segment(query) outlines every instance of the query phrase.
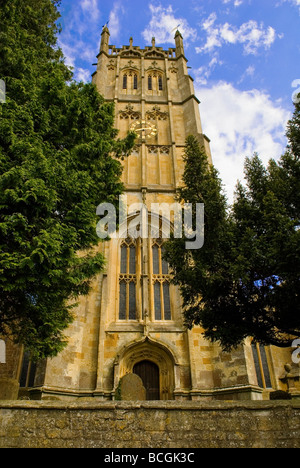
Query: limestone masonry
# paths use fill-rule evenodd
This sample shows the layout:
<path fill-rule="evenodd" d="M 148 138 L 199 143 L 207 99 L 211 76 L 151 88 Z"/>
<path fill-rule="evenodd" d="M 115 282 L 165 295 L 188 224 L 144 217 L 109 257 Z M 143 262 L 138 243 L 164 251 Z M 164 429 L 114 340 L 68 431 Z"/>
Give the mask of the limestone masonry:
<path fill-rule="evenodd" d="M 70 345 L 57 357 L 34 365 L 23 350 L 6 343 L 6 364 L 0 364 L 0 389 L 0 398 L 17 398 L 20 383 L 19 397 L 47 400 L 51 399 L 74 402 L 82 398 L 91 398 L 96 402 L 115 399 L 120 387 L 120 381 L 126 374 L 137 374 L 142 381 L 146 400 L 267 400 L 271 391 L 289 391 L 296 397 L 299 392 L 299 369 L 285 373 L 284 365 L 291 362 L 291 351 L 254 345 L 249 338 L 244 346 L 227 354 L 216 345 L 204 340 L 201 328 L 197 327 L 188 332 L 183 323 L 180 293 L 172 283 L 168 266 L 163 259 L 164 209 L 174 203 L 184 168 L 182 159 L 186 137 L 191 134 L 197 137 L 211 161 L 209 138 L 203 134 L 199 110 L 199 101 L 195 95 L 193 79 L 189 76 L 182 35 L 177 31 L 175 37 L 175 47 L 165 50 L 156 46 L 155 39 L 144 49 L 134 45 L 131 37 L 128 45 L 118 48 L 109 44 L 109 29 L 104 27 L 101 37 L 101 46 L 93 81 L 106 101 L 115 104 L 115 125 L 122 139 L 130 129 L 138 134 L 136 144 L 130 156 L 123 161 L 124 167 L 123 180 L 125 185 L 128 207 L 135 203 L 142 203 L 150 210 L 152 203 L 159 203 L 162 209 L 157 219 L 156 232 L 147 238 L 120 237 L 107 242 L 99 242 L 99 251 L 103 252 L 107 260 L 107 270 L 94 280 L 91 292 L 87 297 L 82 297 L 75 313 L 76 319 L 67 332 Z M 138 410 L 138 419 L 144 425 L 154 426 L 157 414 L 159 422 L 171 430 L 173 417 L 178 429 L 177 437 L 183 437 L 184 426 L 192 427 L 193 411 L 184 416 L 181 409 L 170 411 L 144 407 Z M 64 411 L 61 407 L 50 407 L 53 418 L 48 435 L 37 443 L 43 444 L 63 433 L 68 433 L 72 410 L 69 405 Z M 44 413 L 38 405 L 28 412 L 26 406 L 2 410 L 3 424 L 13 432 L 12 422 L 32 418 L 35 431 L 39 423 L 36 418 Z M 255 431 L 258 424 L 255 411 L 241 410 L 235 407 L 233 417 L 238 419 L 240 425 L 249 423 L 252 438 L 258 445 L 260 440 Z M 268 432 L 272 420 L 277 424 L 277 413 L 287 414 L 295 411 L 291 405 L 278 408 L 272 407 L 261 411 Z M 131 416 L 114 407 L 114 431 L 128 426 Z M 200 409 L 201 416 L 195 416 L 198 426 L 204 420 L 209 427 L 218 423 L 211 410 Z M 88 415 L 89 423 L 82 418 L 82 426 L 94 431 L 92 422 L 96 416 L 91 409 L 82 409 L 82 414 Z M 105 407 L 100 407 L 103 428 L 106 424 Z M 129 212 L 127 223 L 134 222 L 137 215 Z M 22 440 L 27 437 L 20 426 L 17 430 Z M 247 419 L 243 422 L 239 411 L 244 411 Z M 238 439 L 238 432 L 233 432 L 231 440 Z"/>
<path fill-rule="evenodd" d="M 93 403 L 89 402 L 76 403 L 50 402 L 34 402 L 9 402 L 0 404 L 0 448 L 108 448 L 112 449 L 123 448 L 149 448 L 179 449 L 216 448 L 300 448 L 300 406 L 298 402 L 238 402 L 234 403 L 216 402 L 205 403 L 193 402 L 146 402 L 142 403 L 108 402 Z"/>

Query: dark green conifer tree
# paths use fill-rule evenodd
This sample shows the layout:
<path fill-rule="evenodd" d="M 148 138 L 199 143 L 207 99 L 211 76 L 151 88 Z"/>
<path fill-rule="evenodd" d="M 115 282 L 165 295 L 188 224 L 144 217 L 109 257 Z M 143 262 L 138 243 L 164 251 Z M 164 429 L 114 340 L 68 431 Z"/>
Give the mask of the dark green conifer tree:
<path fill-rule="evenodd" d="M 245 167 L 246 186 L 238 183 L 235 202 L 231 210 L 227 208 L 215 170 L 210 166 L 194 140 L 187 140 L 183 186 L 180 192 L 180 201 L 205 203 L 205 246 L 198 251 L 186 251 L 184 239 L 173 239 L 167 244 L 166 254 L 174 273 L 174 282 L 179 285 L 182 294 L 185 320 L 188 327 L 201 325 L 207 338 L 220 343 L 225 350 L 235 347 L 249 337 L 263 344 L 290 347 L 294 338 L 300 337 L 300 304 L 299 300 L 300 282 L 300 127 L 300 105 L 296 104 L 293 119 L 289 122 L 287 135 L 289 140 L 287 151 L 277 163 L 272 159 L 266 169 L 257 155 L 246 160 Z"/>
<path fill-rule="evenodd" d="M 96 232 L 96 207 L 103 202 L 110 202 L 117 206 L 119 195 L 124 191 L 121 181 L 122 167 L 118 158 L 127 154 L 133 145 L 134 134 L 122 141 L 116 139 L 118 133 L 114 129 L 114 106 L 105 102 L 92 84 L 75 83 L 72 79 L 72 71 L 65 65 L 63 54 L 57 43 L 59 13 L 57 8 L 60 2 L 53 0 L 2 0 L 0 12 L 0 78 L 6 83 L 6 103 L 0 103 L 0 335 L 7 336 L 24 345 L 37 358 L 56 355 L 65 345 L 64 331 L 72 320 L 72 306 L 79 295 L 88 293 L 92 277 L 103 269 L 104 257 L 93 249 L 99 242 Z"/>

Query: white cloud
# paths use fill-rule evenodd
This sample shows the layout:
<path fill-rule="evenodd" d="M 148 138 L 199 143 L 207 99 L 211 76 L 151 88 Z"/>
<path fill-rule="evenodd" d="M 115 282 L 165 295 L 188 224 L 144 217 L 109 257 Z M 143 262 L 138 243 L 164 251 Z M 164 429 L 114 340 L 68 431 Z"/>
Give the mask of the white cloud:
<path fill-rule="evenodd" d="M 92 64 L 95 60 L 96 53 L 100 38 L 99 23 L 102 15 L 98 5 L 100 0 L 81 0 L 73 4 L 71 9 L 69 10 L 64 19 L 65 25 L 62 32 L 58 38 L 58 43 L 64 53 L 66 64 L 73 68 L 74 79 L 78 81 L 91 82 L 91 72 L 87 70 L 87 67 Z M 90 40 L 86 41 L 88 37 Z"/>
<path fill-rule="evenodd" d="M 100 11 L 98 7 L 98 0 L 81 0 L 80 5 L 84 13 L 88 15 L 91 20 L 95 22 L 96 21 L 99 19 L 100 15 Z"/>
<path fill-rule="evenodd" d="M 300 9 L 300 0 L 281 0 L 281 3 L 285 3 L 288 2 L 295 6 L 298 6 Z M 300 10 L 299 11 L 300 13 Z"/>
<path fill-rule="evenodd" d="M 59 37 L 58 42 L 58 44 L 61 49 L 62 49 L 65 59 L 65 63 L 70 67 L 75 67 L 76 55 L 76 51 L 73 46 L 65 42 L 63 42 Z"/>
<path fill-rule="evenodd" d="M 94 59 L 95 55 L 95 51 L 93 47 L 86 44 L 83 40 L 77 39 L 66 34 L 65 36 L 59 36 L 58 43 L 62 50 L 64 54 L 65 58 L 65 62 L 68 66 L 73 67 L 74 79 L 79 81 L 90 82 L 91 80 L 91 74 L 89 71 L 89 76 L 87 79 L 87 73 L 85 73 L 85 77 L 83 80 L 83 69 L 78 67 L 76 64 L 78 57 L 84 60 L 90 65 Z"/>
<path fill-rule="evenodd" d="M 249 77 L 253 78 L 255 73 L 255 67 L 252 65 L 250 65 L 245 71 L 238 82 L 238 84 L 240 84 L 248 77 Z"/>
<path fill-rule="evenodd" d="M 86 55 L 88 60 L 90 58 L 89 54 L 92 53 L 94 57 L 94 51 L 89 51 L 85 44 L 80 41 L 70 44 L 62 42 L 59 38 L 59 45 L 63 51 L 65 59 L 65 62 L 68 66 L 73 68 L 73 76 L 74 80 L 78 81 L 83 81 L 84 83 L 91 82 L 91 73 L 90 71 L 77 66 L 76 65 L 76 60 L 79 56 L 78 53 L 82 57 Z"/>
<path fill-rule="evenodd" d="M 82 81 L 85 83 L 91 82 L 91 75 L 90 70 L 83 69 L 83 68 L 78 67 L 75 69 L 74 78 L 75 80 L 79 82 Z"/>
<path fill-rule="evenodd" d="M 110 34 L 112 39 L 118 39 L 120 31 L 121 26 L 120 23 L 120 15 L 124 15 L 125 11 L 124 8 L 120 2 L 116 2 L 113 7 L 113 8 L 110 13 L 109 20 L 109 26 Z"/>
<path fill-rule="evenodd" d="M 269 49 L 276 39 L 276 32 L 274 28 L 270 27 L 264 28 L 263 22 L 259 25 L 254 19 L 244 23 L 238 28 L 227 23 L 223 24 L 216 24 L 217 17 L 216 13 L 212 13 L 207 19 L 202 22 L 202 29 L 207 33 L 206 42 L 202 47 L 196 47 L 196 53 L 207 52 L 212 52 L 217 48 L 221 47 L 225 44 L 236 44 L 238 43 L 243 45 L 245 54 L 256 54 L 260 48 Z"/>
<path fill-rule="evenodd" d="M 287 143 L 285 135 L 287 121 L 291 116 L 289 111 L 283 108 L 279 102 L 273 102 L 268 94 L 258 90 L 242 91 L 235 88 L 229 83 L 221 82 L 211 88 L 205 87 L 198 87 L 197 94 L 202 103 L 200 108 L 204 132 L 211 140 L 211 146 L 213 161 L 220 174 L 230 203 L 232 203 L 234 191 L 238 180 L 243 180 L 243 173 L 245 157 L 250 157 L 257 151 L 265 165 L 271 158 L 278 159 L 284 151 Z"/>
<path fill-rule="evenodd" d="M 228 4 L 232 2 L 233 2 L 235 8 L 236 7 L 237 7 L 243 4 L 243 0 L 223 0 L 224 5 L 225 4 Z"/>
<path fill-rule="evenodd" d="M 218 54 L 214 54 L 209 63 L 204 65 L 199 68 L 194 70 L 195 77 L 198 84 L 199 85 L 206 85 L 212 73 L 218 65 L 219 66 L 223 64 L 223 62 L 218 58 Z"/>
<path fill-rule="evenodd" d="M 156 42 L 161 44 L 166 43 L 173 43 L 174 41 L 175 29 L 178 28 L 184 37 L 186 43 L 190 40 L 195 41 L 197 37 L 197 31 L 189 26 L 188 21 L 184 18 L 175 16 L 172 6 L 165 7 L 161 5 L 155 6 L 151 3 L 149 7 L 152 16 L 150 22 L 142 34 L 146 42 L 151 42 L 152 37 L 156 37 Z"/>

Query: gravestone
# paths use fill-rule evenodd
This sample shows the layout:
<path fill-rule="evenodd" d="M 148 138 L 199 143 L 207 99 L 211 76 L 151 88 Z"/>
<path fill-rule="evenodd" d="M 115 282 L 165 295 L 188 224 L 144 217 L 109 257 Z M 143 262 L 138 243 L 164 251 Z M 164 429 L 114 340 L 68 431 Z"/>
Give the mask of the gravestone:
<path fill-rule="evenodd" d="M 0 400 L 16 400 L 18 399 L 19 387 L 19 383 L 17 380 L 8 378 L 0 378 Z"/>
<path fill-rule="evenodd" d="M 138 375 L 130 373 L 121 378 L 120 383 L 120 399 L 127 401 L 146 401 L 146 390 L 143 385 L 142 379 Z"/>

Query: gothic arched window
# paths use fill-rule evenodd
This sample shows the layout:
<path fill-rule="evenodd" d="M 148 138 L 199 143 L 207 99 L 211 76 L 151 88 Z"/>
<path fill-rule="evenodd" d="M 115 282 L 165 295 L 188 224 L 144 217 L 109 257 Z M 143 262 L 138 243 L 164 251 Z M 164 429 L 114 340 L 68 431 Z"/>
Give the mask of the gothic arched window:
<path fill-rule="evenodd" d="M 163 77 L 162 73 L 155 71 L 148 73 L 148 91 L 152 91 L 155 93 L 161 91 L 163 91 Z"/>
<path fill-rule="evenodd" d="M 137 320 L 136 301 L 136 288 L 137 280 L 136 276 L 137 272 L 136 263 L 137 259 L 136 244 L 130 237 L 121 244 L 120 268 L 119 287 L 119 320 Z"/>
<path fill-rule="evenodd" d="M 138 73 L 132 70 L 126 70 L 123 75 L 122 84 L 123 90 L 127 90 L 130 92 L 132 92 L 134 90 L 138 90 Z"/>
<path fill-rule="evenodd" d="M 118 320 L 123 321 L 144 321 L 146 311 L 149 321 L 171 321 L 173 317 L 171 305 L 171 279 L 168 262 L 164 261 L 164 243 L 161 226 L 155 226 L 155 231 L 152 230 L 153 225 L 148 224 L 149 237 L 145 238 L 135 238 L 136 233 L 132 237 L 128 233 L 128 237 L 121 242 L 120 249 L 119 274 L 119 299 Z M 142 232 L 141 226 L 137 232 Z M 135 225 L 135 229 L 139 226 Z"/>

